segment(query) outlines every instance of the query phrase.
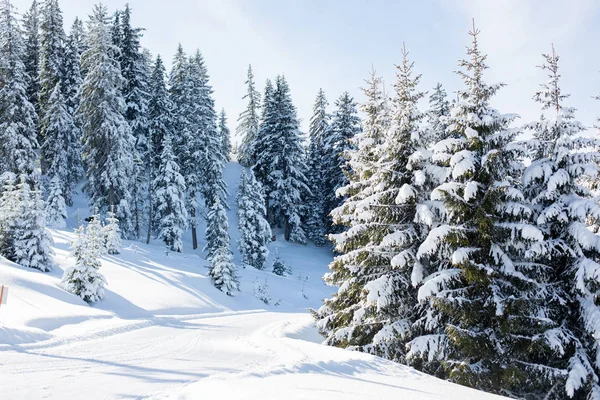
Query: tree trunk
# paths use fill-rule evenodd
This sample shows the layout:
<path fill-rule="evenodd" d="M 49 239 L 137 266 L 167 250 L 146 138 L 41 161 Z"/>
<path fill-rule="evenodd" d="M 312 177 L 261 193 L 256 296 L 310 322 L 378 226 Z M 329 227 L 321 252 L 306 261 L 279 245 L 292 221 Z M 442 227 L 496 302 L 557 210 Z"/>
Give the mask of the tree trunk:
<path fill-rule="evenodd" d="M 291 226 L 288 220 L 286 218 L 285 223 L 285 232 L 284 236 L 286 241 L 288 241 L 290 240 L 291 230 Z"/>
<path fill-rule="evenodd" d="M 197 236 L 196 226 L 195 222 L 196 216 L 195 210 L 191 212 L 192 226 L 191 225 L 192 238 L 193 250 L 197 249 L 198 245 Z"/>

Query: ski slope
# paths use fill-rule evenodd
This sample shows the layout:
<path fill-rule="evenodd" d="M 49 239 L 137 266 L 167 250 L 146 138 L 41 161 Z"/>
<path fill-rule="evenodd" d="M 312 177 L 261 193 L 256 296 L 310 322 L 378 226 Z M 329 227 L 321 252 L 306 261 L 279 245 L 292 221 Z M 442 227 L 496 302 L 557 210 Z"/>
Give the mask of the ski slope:
<path fill-rule="evenodd" d="M 319 306 L 321 299 L 333 292 L 320 279 L 333 255 L 326 249 L 291 244 L 279 239 L 271 244 L 271 262 L 275 248 L 292 269 L 292 276 L 282 277 L 250 268 L 241 270 L 241 291 L 234 297 L 228 297 L 213 287 L 207 275 L 208 269 L 200 249 L 193 251 L 187 236 L 183 254 L 167 253 L 159 241 L 147 244 L 126 241 L 121 255 L 104 257 L 101 270 L 108 282 L 105 299 L 91 307 L 59 286 L 62 272 L 74 262 L 68 255 L 72 231 L 78 219 L 88 215 L 85 198 L 78 196 L 74 207 L 69 210 L 68 229 L 53 231 L 57 266 L 52 273 L 43 273 L 21 267 L 0 258 L 0 283 L 10 288 L 8 304 L 0 307 L 0 399 L 197 399 L 218 393 L 220 399 L 428 399 L 484 399 L 501 398 L 439 380 L 408 368 L 376 357 L 320 345 L 308 308 Z M 240 171 L 239 164 L 229 163 L 224 174 L 231 192 L 229 217 L 232 240 L 237 240 L 234 194 Z M 257 280 L 268 285 L 271 300 L 268 306 L 254 296 L 254 284 Z"/>

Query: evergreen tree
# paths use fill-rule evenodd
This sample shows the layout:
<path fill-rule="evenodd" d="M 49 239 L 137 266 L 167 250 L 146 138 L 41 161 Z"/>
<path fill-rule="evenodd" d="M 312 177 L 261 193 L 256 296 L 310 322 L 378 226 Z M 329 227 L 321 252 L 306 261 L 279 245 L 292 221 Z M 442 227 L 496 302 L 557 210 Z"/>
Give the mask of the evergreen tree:
<path fill-rule="evenodd" d="M 74 164 L 71 156 L 73 156 L 72 149 L 73 144 L 79 142 L 79 131 L 74 122 L 72 116 L 69 112 L 65 101 L 61 91 L 61 81 L 59 81 L 47 102 L 47 111 L 42 121 L 45 127 L 45 135 L 46 139 L 42 148 L 42 152 L 53 155 L 52 160 L 48 172 L 50 179 L 58 178 L 58 182 L 61 186 L 61 194 L 66 204 L 72 205 L 72 191 L 73 187 L 76 183 L 76 179 L 77 172 L 74 173 L 70 168 Z"/>
<path fill-rule="evenodd" d="M 502 114 L 490 107 L 490 100 L 503 85 L 488 85 L 483 80 L 486 56 L 479 51 L 478 32 L 474 27 L 470 34 L 473 39 L 471 47 L 466 48 L 469 59 L 459 62 L 464 71 L 458 72 L 467 87 L 458 92 L 459 98 L 448 118 L 448 138 L 437 144 L 440 158 L 445 157 L 449 180 L 435 189 L 430 198 L 442 200 L 447 216 L 443 224 L 431 230 L 417 252 L 417 257 L 428 273 L 419 286 L 418 297 L 423 306 L 422 318 L 417 325 L 421 330 L 420 335 L 409 343 L 409 358 L 414 365 L 427 371 L 432 371 L 455 382 L 488 391 L 516 395 L 532 395 L 548 377 L 549 368 L 543 364 L 552 350 L 547 344 L 552 323 L 545 315 L 544 304 L 551 288 L 539 281 L 539 266 L 527 260 L 527 249 L 540 245 L 544 235 L 532 223 L 532 213 L 525 201 L 516 179 L 523 172 L 512 144 L 519 131 L 509 127 L 516 115 Z"/>
<path fill-rule="evenodd" d="M 259 132 L 260 139 L 270 142 L 267 152 L 258 155 L 257 165 L 266 167 L 267 173 L 266 178 L 269 197 L 267 201 L 274 223 L 285 225 L 285 240 L 301 243 L 306 243 L 306 235 L 302 225 L 302 218 L 305 212 L 302 195 L 310 191 L 307 185 L 305 174 L 306 168 L 296 111 L 291 99 L 288 85 L 284 77 L 278 76 L 276 83 L 276 87 L 270 100 L 273 104 L 266 107 L 266 115 Z"/>
<path fill-rule="evenodd" d="M 0 177 L 2 184 L 2 190 L 0 196 L 0 254 L 8 259 L 14 259 L 13 250 L 14 229 L 15 223 L 19 215 L 20 210 L 19 193 L 16 187 L 17 180 L 16 175 L 10 172 L 5 172 Z"/>
<path fill-rule="evenodd" d="M 105 280 L 103 276 L 99 271 L 101 264 L 99 259 L 103 253 L 103 237 L 97 234 L 101 232 L 93 228 L 90 232 L 89 225 L 86 233 L 84 226 L 80 225 L 75 232 L 76 236 L 75 240 L 71 243 L 72 255 L 75 259 L 75 265 L 66 269 L 62 279 L 62 286 L 68 291 L 76 295 L 88 303 L 94 303 L 100 300 L 104 297 L 104 292 Z M 100 218 L 96 216 L 94 218 L 97 222 Z"/>
<path fill-rule="evenodd" d="M 411 326 L 415 319 L 416 291 L 411 285 L 410 275 L 417 247 L 422 237 L 419 227 L 415 222 L 416 212 L 414 178 L 409 166 L 411 156 L 421 135 L 419 124 L 422 117 L 416 104 L 425 94 L 416 90 L 420 77 L 413 74 L 413 63 L 408 60 L 408 54 L 403 48 L 403 63 L 397 67 L 397 81 L 394 86 L 396 95 L 393 102 L 391 125 L 386 120 L 385 101 L 379 87 L 381 81 L 373 75 L 365 92 L 369 100 L 363 107 L 366 112 L 365 133 L 352 140 L 358 143 L 357 149 L 347 152 L 352 165 L 362 158 L 368 163 L 347 174 L 351 182 L 340 190 L 348 196 L 342 205 L 332 212 L 336 222 L 348 225 L 347 232 L 330 236 L 340 254 L 330 266 L 331 273 L 326 276 L 326 283 L 340 287 L 337 294 L 326 302 L 316 313 L 319 328 L 329 344 L 364 351 L 401 362 L 406 360 L 406 344 L 412 335 Z"/>
<path fill-rule="evenodd" d="M 551 398 L 600 399 L 599 373 L 597 316 L 600 311 L 596 299 L 598 292 L 597 274 L 600 269 L 600 246 L 597 235 L 591 232 L 588 225 L 597 224 L 600 217 L 600 207 L 595 196 L 582 185 L 585 179 L 596 176 L 600 155 L 594 148 L 598 147 L 598 140 L 577 137 L 585 128 L 574 116 L 575 109 L 563 105 L 569 96 L 560 90 L 559 57 L 552 48 L 552 54 L 544 54 L 545 62 L 541 68 L 548 73 L 548 80 L 535 95 L 534 99 L 541 104 L 543 114 L 541 120 L 527 125 L 534 137 L 526 143 L 531 163 L 522 176 L 523 191 L 533 208 L 536 225 L 543 235 L 543 240 L 528 249 L 529 260 L 536 278 L 544 290 L 533 314 L 532 321 L 546 328 L 542 338 L 538 339 L 539 354 L 537 363 L 530 366 L 539 377 L 515 394 Z"/>
<path fill-rule="evenodd" d="M 62 63 L 62 72 L 60 84 L 67 112 L 74 123 L 74 127 L 69 132 L 66 143 L 67 153 L 67 168 L 66 185 L 72 189 L 84 176 L 84 171 L 81 156 L 82 152 L 81 133 L 81 123 L 76 118 L 76 114 L 80 101 L 80 89 L 82 82 L 80 63 L 81 54 L 80 31 L 81 22 L 76 18 L 65 45 Z M 67 205 L 72 206 L 71 199 L 67 198 Z"/>
<path fill-rule="evenodd" d="M 263 98 L 261 121 L 258 130 L 251 143 L 252 154 L 256 155 L 256 158 L 252 160 L 252 168 L 256 178 L 263 186 L 266 192 L 266 202 L 270 197 L 271 188 L 267 184 L 267 177 L 272 168 L 275 142 L 272 139 L 272 131 L 274 127 L 272 125 L 272 117 L 274 113 L 273 93 L 274 89 L 271 80 L 266 80 Z M 270 222 L 272 221 L 271 210 L 267 207 L 268 218 Z"/>
<path fill-rule="evenodd" d="M 149 77 L 150 73 L 149 58 L 141 49 L 140 42 L 142 29 L 131 27 L 131 9 L 127 3 L 124 10 L 116 14 L 113 29 L 113 41 L 120 51 L 119 61 L 123 78 L 122 94 L 125 102 L 124 116 L 131 128 L 135 142 L 134 165 L 134 175 L 136 183 L 131 189 L 133 219 L 132 236 L 139 239 L 142 235 L 148 212 L 146 203 L 149 183 L 148 166 L 149 161 L 148 142 L 148 113 Z"/>
<path fill-rule="evenodd" d="M 259 128 L 260 118 L 259 114 L 260 106 L 260 93 L 255 89 L 254 77 L 251 66 L 249 64 L 246 83 L 247 87 L 247 92 L 243 99 L 247 99 L 248 103 L 246 109 L 242 112 L 238 118 L 238 126 L 236 130 L 237 135 L 241 137 L 241 143 L 239 147 L 239 163 L 246 167 L 253 167 L 256 157 L 255 149 L 253 147 Z"/>
<path fill-rule="evenodd" d="M 171 135 L 172 123 L 172 106 L 166 86 L 165 78 L 166 73 L 161 57 L 157 56 L 150 80 L 149 86 L 148 121 L 149 127 L 148 138 L 149 136 L 148 147 L 150 164 L 148 169 L 151 182 L 153 182 L 157 177 L 161 162 L 161 157 L 163 150 L 163 142 L 166 136 Z M 149 216 L 147 238 L 147 243 L 149 243 L 152 229 L 156 226 L 157 221 L 156 216 L 156 201 L 153 190 L 149 190 L 148 206 L 149 212 Z"/>
<path fill-rule="evenodd" d="M 36 137 L 36 116 L 34 106 L 28 101 L 27 90 L 28 81 L 25 66 L 23 62 L 24 54 L 24 48 L 19 27 L 14 15 L 14 11 L 9 0 L 3 0 L 0 4 L 0 172 L 11 172 L 18 176 L 23 175 L 33 177 L 38 143 Z"/>
<path fill-rule="evenodd" d="M 17 216 L 13 226 L 11 260 L 22 266 L 37 269 L 45 272 L 53 270 L 54 263 L 51 257 L 53 253 L 51 246 L 53 243 L 52 237 L 45 227 L 45 205 L 39 189 L 35 184 L 32 190 L 31 186 L 30 177 L 22 174 L 17 185 L 19 207 Z"/>
<path fill-rule="evenodd" d="M 227 200 L 228 198 L 227 187 L 223 179 L 222 171 L 229 156 L 224 152 L 223 141 L 217 126 L 217 116 L 212 95 L 213 91 L 209 83 L 208 72 L 201 54 L 198 50 L 190 60 L 192 82 L 193 114 L 196 118 L 194 124 L 198 129 L 191 143 L 194 156 L 190 158 L 190 163 L 188 167 L 188 175 L 192 176 L 203 196 L 207 208 L 211 208 L 212 194 L 217 192 L 224 207 L 228 208 Z M 197 165 L 202 165 L 200 177 L 197 176 Z"/>
<path fill-rule="evenodd" d="M 327 242 L 326 238 L 327 230 L 327 220 L 328 216 L 325 210 L 327 197 L 326 192 L 326 187 L 324 178 L 328 172 L 326 167 L 324 153 L 325 145 L 324 141 L 328 134 L 330 129 L 329 116 L 326 109 L 328 105 L 324 91 L 320 89 L 313 108 L 313 115 L 310 120 L 309 135 L 310 142 L 308 147 L 307 162 L 308 166 L 307 177 L 309 187 L 312 195 L 308 198 L 307 227 L 308 238 L 314 242 L 317 246 L 324 246 Z"/>
<path fill-rule="evenodd" d="M 24 15 L 23 20 L 25 51 L 24 61 L 25 67 L 25 71 L 28 77 L 27 94 L 28 99 L 35 109 L 39 112 L 38 107 L 39 91 L 40 89 L 38 73 L 39 69 L 40 47 L 40 19 L 38 1 L 33 0 L 29 11 Z"/>
<path fill-rule="evenodd" d="M 263 269 L 264 265 L 269 253 L 267 245 L 271 240 L 272 234 L 271 229 L 266 219 L 266 213 L 264 195 L 261 185 L 256 180 L 251 170 L 247 172 L 243 168 L 237 198 L 238 229 L 240 233 L 240 237 L 238 245 L 244 263 L 252 266 L 258 269 Z"/>
<path fill-rule="evenodd" d="M 122 247 L 121 232 L 120 234 L 119 222 L 113 211 L 108 212 L 107 224 L 104 226 L 103 231 L 106 249 L 107 253 L 113 255 L 120 254 Z"/>
<path fill-rule="evenodd" d="M 206 235 L 207 243 L 204 249 L 207 254 L 207 259 L 210 264 L 209 274 L 212 279 L 215 286 L 220 290 L 229 295 L 233 295 L 233 292 L 239 290 L 239 278 L 234 264 L 230 246 L 230 238 L 228 232 L 228 222 L 225 208 L 217 192 L 214 192 L 210 202 L 212 205 L 208 212 L 208 221 L 206 231 Z"/>
<path fill-rule="evenodd" d="M 62 189 L 62 184 L 58 175 L 54 175 L 50 181 L 48 196 L 46 203 L 46 222 L 50 227 L 59 228 L 65 228 L 67 215 L 66 203 L 63 196 Z"/>
<path fill-rule="evenodd" d="M 49 111 L 51 95 L 62 76 L 62 63 L 64 50 L 65 36 L 63 25 L 63 19 L 58 0 L 44 0 L 41 7 L 40 38 L 39 81 L 39 115 L 41 120 L 40 131 L 40 140 L 42 145 L 49 149 L 54 138 L 47 137 L 47 127 L 44 122 Z M 47 169 L 52 162 L 53 154 L 48 151 L 42 151 L 42 173 L 46 173 Z"/>
<path fill-rule="evenodd" d="M 185 205 L 185 181 L 183 177 L 180 173 L 180 169 L 173 152 L 170 133 L 163 139 L 161 158 L 161 162 L 152 186 L 155 200 L 156 217 L 158 230 L 158 237 L 164 241 L 170 251 L 182 252 L 182 235 L 187 226 L 187 213 Z"/>
<path fill-rule="evenodd" d="M 112 43 L 108 24 L 106 7 L 99 5 L 94 8 L 88 24 L 88 34 L 86 38 L 89 47 L 82 57 L 82 66 L 88 71 L 81 89 L 81 102 L 78 109 L 79 118 L 82 122 L 83 144 L 83 158 L 87 165 L 85 190 L 90 195 L 90 205 L 100 211 L 106 210 L 111 206 L 116 206 L 116 214 L 121 224 L 121 229 L 125 232 L 131 232 L 132 219 L 130 206 L 133 169 L 134 141 L 130 128 L 123 115 L 126 106 L 120 93 L 122 79 L 119 64 L 116 58 L 119 51 Z"/>
<path fill-rule="evenodd" d="M 273 260 L 272 271 L 273 273 L 279 276 L 284 276 L 287 274 L 291 274 L 289 267 L 288 267 L 280 256 L 278 250 L 276 250 L 275 257 L 274 262 Z"/>
<path fill-rule="evenodd" d="M 347 159 L 348 153 L 352 148 L 352 139 L 356 134 L 360 132 L 360 120 L 357 114 L 356 104 L 348 92 L 344 92 L 335 104 L 336 108 L 332 116 L 331 129 L 327 131 L 328 135 L 324 139 L 325 152 L 324 157 L 324 162 L 327 169 L 325 186 L 324 190 L 327 196 L 325 203 L 325 215 L 329 216 L 332 210 L 342 204 L 344 198 L 337 198 L 336 191 L 340 188 L 346 186 L 348 182 L 347 176 L 349 172 Z M 328 232 L 332 230 L 332 221 L 328 216 L 326 220 Z"/>
<path fill-rule="evenodd" d="M 232 148 L 231 144 L 230 131 L 227 125 L 227 119 L 226 114 L 224 109 L 222 109 L 220 114 L 219 121 L 218 131 L 221 138 L 222 148 L 221 152 L 223 155 L 223 161 L 227 162 L 231 161 L 231 156 Z"/>
<path fill-rule="evenodd" d="M 450 105 L 447 99 L 446 91 L 443 88 L 441 83 L 438 83 L 429 98 L 429 109 L 426 116 L 427 120 L 429 134 L 438 139 L 442 140 L 446 138 L 445 134 L 447 127 L 446 120 L 450 113 Z M 436 144 L 435 143 L 430 136 L 430 144 Z M 444 134 L 440 137 L 439 132 Z"/>

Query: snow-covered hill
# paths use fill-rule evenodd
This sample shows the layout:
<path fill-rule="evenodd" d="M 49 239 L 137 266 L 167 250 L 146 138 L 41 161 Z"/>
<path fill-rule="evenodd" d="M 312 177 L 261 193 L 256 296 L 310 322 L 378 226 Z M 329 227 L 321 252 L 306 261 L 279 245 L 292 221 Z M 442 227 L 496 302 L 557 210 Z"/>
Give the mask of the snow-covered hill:
<path fill-rule="evenodd" d="M 0 307 L 0 397 L 8 399 L 80 399 L 149 398 L 195 399 L 218 393 L 222 399 L 367 399 L 391 398 L 414 399 L 470 399 L 499 398 L 432 378 L 408 368 L 368 355 L 322 346 L 306 308 L 318 306 L 322 298 L 332 293 L 320 280 L 332 255 L 327 249 L 289 244 L 279 238 L 271 246 L 271 259 L 275 248 L 292 269 L 292 276 L 279 277 L 267 271 L 241 270 L 241 292 L 231 299 L 214 288 L 207 276 L 207 265 L 200 250 L 193 251 L 187 241 L 183 254 L 167 253 L 158 241 L 149 245 L 127 241 L 121 255 L 104 257 L 101 270 L 108 282 L 105 299 L 91 307 L 59 286 L 63 270 L 74 263 L 67 253 L 77 219 L 88 215 L 85 200 L 81 195 L 70 212 L 69 229 L 53 231 L 58 267 L 51 273 L 36 272 L 0 259 L 0 283 L 10 288 L 8 304 Z M 234 194 L 240 171 L 239 164 L 229 163 L 224 174 L 230 188 L 230 231 L 233 241 L 237 239 Z M 268 284 L 271 300 L 268 306 L 253 295 L 255 281 Z"/>

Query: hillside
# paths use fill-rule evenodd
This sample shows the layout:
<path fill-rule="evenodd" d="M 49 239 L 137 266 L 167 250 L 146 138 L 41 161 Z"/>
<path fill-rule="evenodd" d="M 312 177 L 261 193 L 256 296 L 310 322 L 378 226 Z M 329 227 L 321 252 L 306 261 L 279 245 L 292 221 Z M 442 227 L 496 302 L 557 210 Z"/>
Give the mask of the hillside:
<path fill-rule="evenodd" d="M 230 298 L 214 288 L 207 276 L 207 265 L 200 250 L 192 251 L 188 241 L 182 254 L 167 253 L 158 241 L 149 245 L 126 241 L 122 255 L 104 257 L 101 270 L 108 282 L 105 299 L 91 307 L 60 287 L 62 272 L 74 262 L 68 255 L 76 219 L 88 215 L 85 200 L 81 195 L 69 212 L 69 229 L 53 231 L 57 266 L 52 273 L 43 273 L 21 267 L 0 259 L 0 283 L 10 288 L 8 303 L 0 308 L 0 385 L 3 399 L 56 399 L 81 397 L 84 392 L 86 399 L 141 398 L 196 399 L 215 392 L 228 399 L 311 399 L 366 399 L 389 398 L 416 399 L 473 399 L 500 398 L 433 378 L 403 366 L 368 355 L 322 346 L 306 308 L 318 307 L 322 298 L 333 292 L 321 280 L 333 255 L 327 249 L 289 244 L 279 238 L 271 246 L 271 260 L 276 248 L 292 269 L 291 277 L 279 277 L 269 272 L 250 269 L 241 270 L 241 292 Z M 234 242 L 237 238 L 234 196 L 241 166 L 230 162 L 224 175 L 230 189 L 230 232 Z M 268 306 L 252 295 L 256 280 L 268 284 L 271 301 Z"/>

